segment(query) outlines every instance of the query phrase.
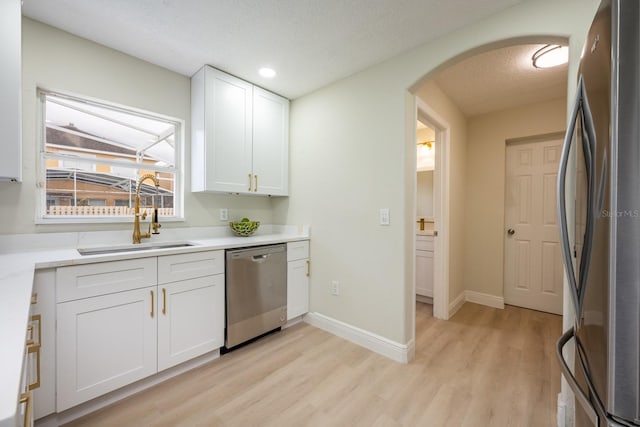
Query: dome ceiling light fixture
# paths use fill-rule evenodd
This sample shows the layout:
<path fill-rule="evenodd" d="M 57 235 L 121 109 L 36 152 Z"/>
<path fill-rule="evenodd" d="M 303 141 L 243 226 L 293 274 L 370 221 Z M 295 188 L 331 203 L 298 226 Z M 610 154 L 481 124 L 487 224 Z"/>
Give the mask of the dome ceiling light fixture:
<path fill-rule="evenodd" d="M 539 69 L 550 68 L 564 64 L 568 62 L 569 51 L 567 46 L 553 45 L 548 44 L 535 52 L 532 57 L 532 63 L 534 67 Z"/>
<path fill-rule="evenodd" d="M 261 76 L 265 78 L 273 78 L 276 76 L 276 72 L 274 69 L 267 67 L 263 67 L 258 70 L 258 71 Z"/>

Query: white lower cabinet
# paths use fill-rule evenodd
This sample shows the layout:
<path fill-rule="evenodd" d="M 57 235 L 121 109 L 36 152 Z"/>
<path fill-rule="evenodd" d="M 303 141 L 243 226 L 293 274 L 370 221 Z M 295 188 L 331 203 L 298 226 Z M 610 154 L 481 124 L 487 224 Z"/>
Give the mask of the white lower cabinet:
<path fill-rule="evenodd" d="M 290 320 L 307 313 L 309 309 L 309 285 L 310 271 L 309 248 L 309 241 L 301 241 L 287 243 L 287 320 Z"/>
<path fill-rule="evenodd" d="M 224 346 L 225 305 L 224 250 L 162 256 L 158 258 L 158 305 L 159 309 L 158 320 L 158 370 L 160 371 Z"/>
<path fill-rule="evenodd" d="M 224 274 L 218 274 L 159 286 L 158 345 L 158 370 L 160 371 L 224 346 L 224 315 L 225 311 Z"/>
<path fill-rule="evenodd" d="M 56 340 L 57 365 L 56 412 L 62 411 L 219 348 L 224 345 L 224 251 L 209 251 L 58 268 L 56 275 L 56 288 L 58 292 Z M 123 286 L 138 287 L 123 291 Z M 140 280 L 131 280 L 131 273 Z"/>
<path fill-rule="evenodd" d="M 55 314 L 55 302 L 53 295 L 55 288 L 55 270 L 37 271 L 34 277 L 28 323 L 26 334 L 21 382 L 20 386 L 17 412 L 18 416 L 17 426 L 33 427 L 33 421 L 39 414 L 55 412 L 55 368 L 50 365 L 55 364 L 54 341 L 53 335 Z"/>
<path fill-rule="evenodd" d="M 434 265 L 433 236 L 428 236 L 418 235 L 416 238 L 416 257 L 415 266 L 416 270 L 415 281 L 416 294 L 428 297 L 433 297 Z"/>
<path fill-rule="evenodd" d="M 55 269 L 36 270 L 34 277 L 32 304 L 33 315 L 37 316 L 38 329 L 35 333 L 40 340 L 40 345 L 38 355 L 39 360 L 38 379 L 39 386 L 33 390 L 33 410 L 34 420 L 56 412 L 56 384 L 55 380 L 56 374 L 55 334 L 56 326 L 55 281 Z"/>
<path fill-rule="evenodd" d="M 62 411 L 148 376 L 157 371 L 156 345 L 157 341 L 157 301 L 155 297 L 156 286 L 61 303 L 57 307 L 57 412 Z"/>

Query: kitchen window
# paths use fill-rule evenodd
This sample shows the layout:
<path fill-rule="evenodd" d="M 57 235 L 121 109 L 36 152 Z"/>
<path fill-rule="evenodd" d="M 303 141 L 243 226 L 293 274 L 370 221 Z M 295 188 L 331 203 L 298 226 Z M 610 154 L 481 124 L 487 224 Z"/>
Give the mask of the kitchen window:
<path fill-rule="evenodd" d="M 140 210 L 150 212 L 155 201 L 161 220 L 183 220 L 183 172 L 182 161 L 183 121 L 130 107 L 42 90 L 38 90 L 41 114 L 38 195 L 37 223 L 128 222 L 132 220 L 136 193 L 140 196 Z M 147 179 L 138 189 L 138 179 L 146 174 L 154 174 L 161 184 L 157 187 Z"/>

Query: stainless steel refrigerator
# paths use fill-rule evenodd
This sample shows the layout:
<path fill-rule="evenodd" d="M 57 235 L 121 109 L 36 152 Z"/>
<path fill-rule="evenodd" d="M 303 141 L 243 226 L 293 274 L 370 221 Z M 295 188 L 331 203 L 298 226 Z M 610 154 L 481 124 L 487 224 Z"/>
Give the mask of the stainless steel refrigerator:
<path fill-rule="evenodd" d="M 562 250 L 572 303 L 576 317 L 575 324 L 558 341 L 557 355 L 563 374 L 576 395 L 576 426 L 640 426 L 640 61 L 640 0 L 604 0 L 595 17 L 587 38 L 579 70 L 577 94 L 563 149 L 558 180 L 558 205 Z M 574 245 L 570 245 L 567 212 L 566 194 L 572 194 L 575 189 L 575 212 Z M 573 374 L 562 356 L 562 348 L 571 338 L 575 340 L 576 351 Z M 567 168 L 575 158 L 575 176 L 567 178 Z"/>

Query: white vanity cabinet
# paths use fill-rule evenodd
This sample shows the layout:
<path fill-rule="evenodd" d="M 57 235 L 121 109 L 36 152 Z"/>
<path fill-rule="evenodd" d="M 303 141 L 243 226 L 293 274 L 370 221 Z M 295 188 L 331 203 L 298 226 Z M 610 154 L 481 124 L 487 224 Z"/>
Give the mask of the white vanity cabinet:
<path fill-rule="evenodd" d="M 310 271 L 309 248 L 309 241 L 300 241 L 296 242 L 291 242 L 287 243 L 287 321 L 307 313 L 309 309 L 309 283 Z"/>
<path fill-rule="evenodd" d="M 222 347 L 224 342 L 224 251 L 218 250 L 61 267 L 56 270 L 57 327 L 55 332 L 57 361 L 56 411 L 60 412 L 194 358 Z"/>
<path fill-rule="evenodd" d="M 288 100 L 209 66 L 204 66 L 191 78 L 192 154 L 192 192 L 216 192 L 284 196 L 288 195 L 288 156 L 289 104 Z"/>
<path fill-rule="evenodd" d="M 416 257 L 415 266 L 416 270 L 415 281 L 416 294 L 427 297 L 433 297 L 434 267 L 434 255 L 433 236 L 427 235 L 416 235 Z"/>
<path fill-rule="evenodd" d="M 0 57 L 2 64 L 2 78 L 0 78 L 0 127 L 2 131 L 2 156 L 0 156 L 0 180 L 22 181 L 21 140 L 21 130 L 22 126 L 21 115 L 21 67 L 22 62 L 21 53 L 21 8 L 22 2 L 18 0 L 2 0 L 0 4 L 0 41 Z"/>
<path fill-rule="evenodd" d="M 225 304 L 224 251 L 211 251 L 158 257 L 159 282 L 158 287 L 158 372 L 224 346 Z"/>

